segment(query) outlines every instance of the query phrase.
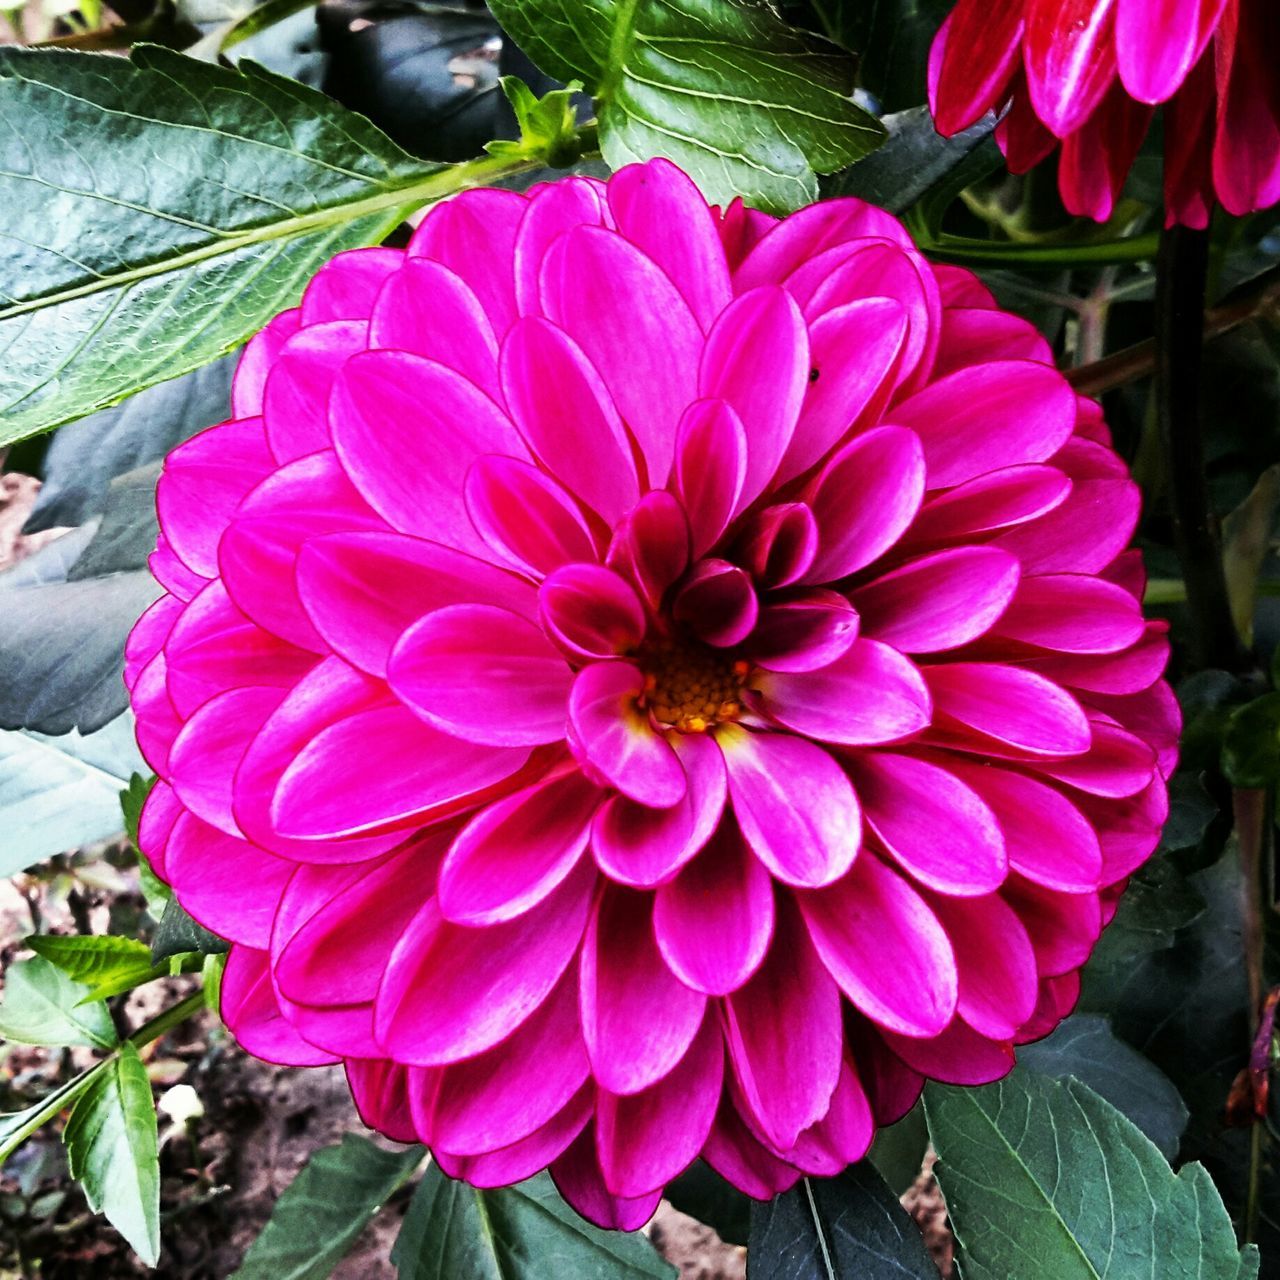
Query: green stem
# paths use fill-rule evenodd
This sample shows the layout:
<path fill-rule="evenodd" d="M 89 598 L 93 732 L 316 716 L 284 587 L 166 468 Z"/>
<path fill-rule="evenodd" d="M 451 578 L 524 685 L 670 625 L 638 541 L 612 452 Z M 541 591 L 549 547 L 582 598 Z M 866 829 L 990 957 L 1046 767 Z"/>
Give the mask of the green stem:
<path fill-rule="evenodd" d="M 1151 233 L 1113 241 L 1054 245 L 988 241 L 945 234 L 931 236 L 921 233 L 921 228 L 912 226 L 919 248 L 936 261 L 993 266 L 1042 266 L 1048 268 L 1076 267 L 1141 262 L 1156 257 L 1159 241 L 1157 234 Z"/>
<path fill-rule="evenodd" d="M 1200 400 L 1200 377 L 1208 248 L 1208 233 L 1176 226 L 1161 233 L 1155 298 L 1156 370 L 1154 397 L 1159 434 L 1167 466 L 1174 525 L 1174 542 L 1187 590 L 1187 604 L 1191 619 L 1189 656 L 1194 667 L 1245 671 L 1253 664 L 1234 628 L 1219 543 L 1213 527 L 1204 470 Z"/>

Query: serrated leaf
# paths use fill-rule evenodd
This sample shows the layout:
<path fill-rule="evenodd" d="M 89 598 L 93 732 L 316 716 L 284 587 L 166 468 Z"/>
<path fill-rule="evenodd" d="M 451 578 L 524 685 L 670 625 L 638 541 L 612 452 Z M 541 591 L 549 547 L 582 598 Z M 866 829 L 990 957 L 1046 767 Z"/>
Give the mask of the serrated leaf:
<path fill-rule="evenodd" d="M 425 1154 L 419 1146 L 391 1152 L 356 1134 L 347 1133 L 338 1145 L 327 1147 L 313 1154 L 296 1178 L 280 1196 L 265 1227 L 249 1249 L 231 1280 L 325 1280 L 388 1198 L 412 1175 Z"/>
<path fill-rule="evenodd" d="M 380 241 L 406 211 L 457 186 L 460 180 L 408 155 L 362 118 L 312 90 L 246 62 L 236 70 L 196 61 L 157 47 L 142 46 L 126 61 L 118 57 L 7 48 L 0 51 L 0 198 L 6 211 L 6 298 L 0 308 L 0 417 L 0 445 L 115 403 L 133 392 L 207 363 L 244 341 L 274 313 L 295 301 L 309 276 L 338 250 Z"/>
<path fill-rule="evenodd" d="M 1169 1079 L 1151 1062 L 1115 1036 L 1106 1018 L 1093 1014 L 1077 1013 L 1063 1021 L 1049 1037 L 1019 1049 L 1019 1064 L 1034 1072 L 1057 1079 L 1074 1077 L 1090 1087 L 1142 1130 L 1168 1160 L 1175 1156 L 1189 1115 L 1185 1104 Z"/>
<path fill-rule="evenodd" d="M 661 1259 L 644 1235 L 600 1230 L 585 1221 L 562 1201 L 546 1172 L 515 1186 L 485 1191 L 448 1178 L 433 1164 L 426 1172 L 413 1197 L 391 1256 L 402 1280 L 547 1280 L 551 1276 L 585 1280 L 675 1280 L 676 1270 Z"/>
<path fill-rule="evenodd" d="M 159 920 L 150 951 L 152 960 L 157 963 L 186 953 L 215 954 L 229 950 L 229 943 L 202 926 L 190 916 L 175 897 L 170 896 Z"/>
<path fill-rule="evenodd" d="M 925 1096 L 931 1138 L 939 1157 L 935 1172 L 945 1197 L 965 1280 L 1006 1280 L 1011 1276 L 1051 1276 L 1055 1280 L 1100 1280 L 1104 1277 L 1197 1276 L 1201 1280 L 1238 1280 L 1257 1275 L 1258 1256 L 1254 1245 L 1238 1251 L 1232 1222 L 1203 1166 L 1187 1164 L 1176 1175 L 1152 1143 L 1116 1109 L 1076 1079 L 1062 1082 L 1017 1070 L 1004 1080 L 978 1089 L 928 1085 Z"/>
<path fill-rule="evenodd" d="M 878 146 L 884 134 L 880 124 L 851 100 L 855 62 L 847 52 L 819 37 L 784 24 L 770 5 L 748 0 L 494 0 L 490 5 L 504 27 L 542 70 L 562 81 L 581 80 L 596 98 L 602 153 L 613 167 L 662 154 L 692 174 L 709 200 L 723 204 L 740 195 L 751 205 L 782 214 L 817 198 L 817 174 L 841 170 Z"/>
<path fill-rule="evenodd" d="M 768 1202 L 753 1204 L 749 1248 L 751 1280 L 936 1280 L 938 1273 L 925 1248 L 919 1229 L 869 1161 L 862 1161 L 835 1178 L 803 1179 L 789 1191 Z"/>
<path fill-rule="evenodd" d="M 47 959 L 37 956 L 7 968 L 3 1000 L 0 1004 L 0 1040 L 45 1046 L 64 1046 L 79 1045 L 106 1050 L 114 1048 L 118 1042 L 117 1033 L 105 1004 L 100 1001 L 83 1003 L 90 992 L 87 987 L 74 981 Z"/>
<path fill-rule="evenodd" d="M 25 945 L 87 989 L 82 1000 L 103 999 L 119 994 L 163 975 L 168 969 L 154 965 L 148 945 L 133 939 L 110 935 L 92 936 L 34 935 L 25 939 Z"/>
<path fill-rule="evenodd" d="M 74 732 L 57 738 L 35 733 L 0 732 L 0 832 L 5 833 L 0 849 L 0 876 L 9 876 L 48 857 L 119 833 L 123 826 L 118 793 L 133 772 L 146 768 L 134 743 L 132 716 L 121 715 L 95 734 L 84 736 Z"/>
<path fill-rule="evenodd" d="M 118 1056 L 104 1066 L 77 1101 L 63 1134 L 72 1175 L 81 1181 L 91 1210 L 103 1214 L 147 1265 L 156 1266 L 159 1253 L 159 1200 L 160 1184 L 155 1107 L 146 1070 L 133 1045 L 125 1041 Z"/>
<path fill-rule="evenodd" d="M 148 389 L 112 407 L 65 426 L 52 439 L 41 470 L 42 486 L 23 532 L 79 524 L 104 511 L 110 484 L 116 477 L 163 458 L 174 446 L 201 430 L 229 417 L 229 391 L 235 360 L 229 357 Z"/>

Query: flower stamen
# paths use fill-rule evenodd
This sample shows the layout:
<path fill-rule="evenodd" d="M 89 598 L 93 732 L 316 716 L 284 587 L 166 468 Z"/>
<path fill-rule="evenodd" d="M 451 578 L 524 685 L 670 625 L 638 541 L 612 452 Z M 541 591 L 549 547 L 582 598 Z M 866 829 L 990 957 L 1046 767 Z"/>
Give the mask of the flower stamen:
<path fill-rule="evenodd" d="M 667 727 L 683 733 L 703 733 L 718 724 L 735 719 L 742 711 L 741 693 L 750 670 L 750 663 L 687 638 L 662 640 L 645 648 L 639 658 L 646 677 L 639 702 L 660 727 Z"/>

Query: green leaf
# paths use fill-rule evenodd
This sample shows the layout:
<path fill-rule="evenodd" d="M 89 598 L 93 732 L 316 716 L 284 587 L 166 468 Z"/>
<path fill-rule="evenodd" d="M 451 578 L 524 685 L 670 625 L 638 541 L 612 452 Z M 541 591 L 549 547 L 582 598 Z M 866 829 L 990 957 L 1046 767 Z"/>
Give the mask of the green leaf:
<path fill-rule="evenodd" d="M 1222 748 L 1222 771 L 1233 786 L 1244 788 L 1259 788 L 1273 785 L 1280 777 L 1280 692 L 1270 692 L 1233 711 L 1227 723 Z"/>
<path fill-rule="evenodd" d="M 232 1280 L 325 1280 L 388 1198 L 410 1178 L 425 1154 L 419 1146 L 391 1152 L 356 1134 L 347 1133 L 339 1144 L 317 1151 L 278 1199 L 266 1226 L 250 1247 Z"/>
<path fill-rule="evenodd" d="M 1019 1049 L 1019 1064 L 1033 1072 L 1058 1079 L 1072 1077 L 1089 1086 L 1142 1130 L 1168 1160 L 1176 1156 L 1189 1111 L 1175 1087 L 1157 1067 L 1114 1035 L 1106 1018 L 1097 1015 L 1078 1013 L 1066 1019 L 1049 1037 Z"/>
<path fill-rule="evenodd" d="M 585 1221 L 561 1200 L 546 1172 L 516 1186 L 486 1191 L 447 1178 L 434 1163 L 427 1171 L 413 1197 L 391 1256 L 401 1280 L 547 1280 L 552 1276 L 575 1280 L 675 1280 L 675 1270 L 660 1258 L 644 1235 L 600 1230 Z"/>
<path fill-rule="evenodd" d="M 928 1135 L 922 1102 L 918 1101 L 908 1113 L 892 1125 L 878 1129 L 867 1158 L 871 1161 L 895 1194 L 903 1195 L 921 1173 L 928 1147 Z"/>
<path fill-rule="evenodd" d="M 0 51 L 0 115 L 6 126 L 0 157 L 0 198 L 6 211 L 6 277 L 11 294 L 0 308 L 0 446 L 109 405 L 149 385 L 206 364 L 245 340 L 273 314 L 294 302 L 312 273 L 338 250 L 379 242 L 413 207 L 511 168 L 493 159 L 455 170 L 411 158 L 363 118 L 314 91 L 247 62 L 233 69 L 195 61 L 159 47 L 142 46 L 127 60 L 112 56 L 7 48 Z"/>
<path fill-rule="evenodd" d="M 581 80 L 596 97 L 602 153 L 613 167 L 659 155 L 672 159 L 693 176 L 709 200 L 725 204 L 740 194 L 751 205 L 782 214 L 817 198 L 817 174 L 841 170 L 878 146 L 884 134 L 878 122 L 851 101 L 855 60 L 835 44 L 784 24 L 772 7 L 752 0 L 493 0 L 490 6 L 503 26 L 542 70 L 562 81 Z"/>
<path fill-rule="evenodd" d="M 126 835 L 134 848 L 138 846 L 138 830 L 142 808 L 157 780 L 154 774 L 144 775 L 135 771 L 130 777 L 127 785 L 120 793 L 120 800 Z"/>
<path fill-rule="evenodd" d="M 125 1042 L 119 1055 L 103 1067 L 76 1103 L 63 1134 L 72 1175 L 81 1181 L 91 1209 L 104 1215 L 149 1267 L 157 1264 L 159 1252 L 159 1174 L 156 1113 L 147 1072 L 133 1044 Z"/>
<path fill-rule="evenodd" d="M 1016 1071 L 1004 1080 L 978 1089 L 928 1085 L 925 1097 L 931 1139 L 940 1159 L 934 1169 L 945 1197 L 965 1280 L 1006 1280 L 1013 1275 L 1075 1280 L 1146 1276 L 1196 1276 L 1203 1280 L 1244 1280 L 1257 1274 L 1259 1256 L 1252 1245 L 1239 1252 L 1229 1216 L 1203 1166 L 1189 1163 L 1175 1175 L 1153 1144 L 1117 1110 L 1082 1083 Z"/>
<path fill-rule="evenodd" d="M 920 1231 L 872 1165 L 864 1160 L 835 1178 L 803 1179 L 793 1188 L 769 1202 L 753 1204 L 749 1250 L 751 1280 L 936 1280 L 938 1273 L 923 1244 Z"/>
<path fill-rule="evenodd" d="M 165 906 L 157 927 L 150 951 L 152 960 L 157 963 L 186 953 L 216 954 L 229 950 L 229 943 L 199 924 L 188 914 L 175 897 L 171 896 Z"/>
<path fill-rule="evenodd" d="M 13 965 L 7 970 L 3 1002 L 0 1006 L 0 1039 L 44 1046 L 63 1046 L 80 1045 L 106 1050 L 117 1046 L 118 1037 L 106 1005 L 100 1001 L 84 1002 L 89 993 L 88 988 L 74 981 L 48 960 L 39 956 Z"/>
<path fill-rule="evenodd" d="M 24 940 L 26 946 L 55 965 L 71 979 L 87 988 L 86 1000 L 108 998 L 165 975 L 169 967 L 154 964 L 147 944 L 133 939 L 115 936 L 83 936 L 33 935 Z"/>
<path fill-rule="evenodd" d="M 52 855 L 119 834 L 123 825 L 118 793 L 135 771 L 146 768 L 134 743 L 132 717 L 126 713 L 92 735 L 69 734 L 56 737 L 35 733 L 0 731 L 0 833 L 0 876 L 10 876 Z"/>
<path fill-rule="evenodd" d="M 752 1200 L 700 1159 L 667 1185 L 664 1195 L 677 1210 L 714 1229 L 724 1242 L 746 1246 L 748 1239 Z"/>
<path fill-rule="evenodd" d="M 519 76 L 500 77 L 500 84 L 515 114 L 520 133 L 517 141 L 501 139 L 487 143 L 484 149 L 491 155 L 527 158 L 545 165 L 564 168 L 575 164 L 582 154 L 582 142 L 577 130 L 576 112 L 572 97 L 583 89 L 580 81 L 571 81 L 565 88 L 550 90 L 540 100 Z"/>

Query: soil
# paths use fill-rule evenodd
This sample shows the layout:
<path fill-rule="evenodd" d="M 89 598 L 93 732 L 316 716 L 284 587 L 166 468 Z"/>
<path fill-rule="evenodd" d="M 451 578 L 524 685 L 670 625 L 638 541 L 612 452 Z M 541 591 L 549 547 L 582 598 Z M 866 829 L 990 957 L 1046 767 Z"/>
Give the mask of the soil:
<path fill-rule="evenodd" d="M 18 1150 L 0 1171 L 0 1280 L 122 1280 L 149 1275 L 159 1280 L 227 1280 L 261 1229 L 276 1199 L 316 1148 L 336 1143 L 345 1131 L 366 1132 L 356 1116 L 342 1073 L 338 1068 L 299 1070 L 273 1066 L 244 1055 L 210 1013 L 204 1013 L 143 1050 L 161 1113 L 162 1229 L 164 1247 L 158 1269 L 148 1272 L 105 1220 L 92 1214 L 68 1173 L 55 1122 Z M 22 954 L 21 939 L 32 931 L 132 933 L 144 906 L 123 846 L 116 842 L 55 859 L 36 874 L 0 882 L 0 972 Z M 746 1280 L 745 1249 L 722 1242 L 715 1232 L 663 1202 L 647 1230 L 660 1252 L 678 1268 L 681 1280 Z M 87 1050 L 48 1051 L 0 1043 L 0 1112 L 28 1106 L 90 1060 Z M 387 1205 L 332 1274 L 340 1280 L 395 1280 L 389 1254 L 409 1197 L 403 1191 Z M 20 531 L 40 486 L 30 477 L 0 474 L 0 571 L 64 531 L 23 536 Z M 951 1240 L 941 1200 L 927 1170 L 903 1200 L 918 1221 L 944 1277 L 950 1275 Z M 134 1026 L 188 993 L 190 979 L 173 979 L 152 984 L 130 997 L 121 1013 Z"/>

